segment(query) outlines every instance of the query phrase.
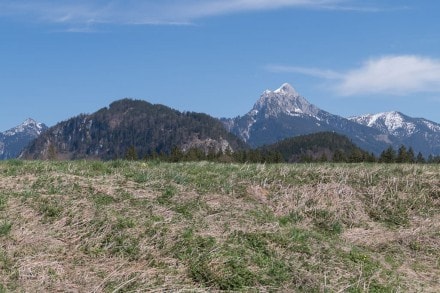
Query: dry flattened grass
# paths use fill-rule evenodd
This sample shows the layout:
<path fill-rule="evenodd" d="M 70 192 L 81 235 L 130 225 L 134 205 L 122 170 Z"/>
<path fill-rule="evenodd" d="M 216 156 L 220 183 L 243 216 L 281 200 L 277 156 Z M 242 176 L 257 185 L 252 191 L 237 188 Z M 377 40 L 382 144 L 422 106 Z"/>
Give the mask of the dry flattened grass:
<path fill-rule="evenodd" d="M 86 247 L 99 250 L 106 250 L 110 247 L 102 247 L 113 228 L 112 224 L 124 207 L 123 203 L 113 207 L 107 218 L 101 223 L 95 223 L 98 211 L 94 203 L 90 198 L 94 193 L 105 194 L 111 197 L 116 196 L 115 187 L 106 180 L 88 180 L 74 175 L 75 180 L 70 182 L 81 186 L 82 196 L 78 194 L 72 194 L 73 199 L 64 198 L 64 212 L 62 216 L 47 220 L 32 200 L 12 197 L 8 202 L 6 216 L 13 224 L 13 229 L 6 239 L 2 239 L 1 247 L 10 263 L 8 268 L 1 271 L 0 283 L 8 289 L 29 292 L 101 292 L 121 290 L 133 283 L 142 284 L 143 288 L 155 288 L 158 282 L 174 284 L 186 284 L 184 272 L 171 274 L 166 273 L 170 268 L 179 269 L 175 259 L 162 257 L 150 243 L 139 243 L 140 249 L 150 253 L 149 259 L 139 258 L 134 262 L 117 255 L 108 255 L 99 252 L 95 254 L 85 251 Z M 132 218 L 142 217 L 142 213 L 133 209 L 131 213 Z M 151 265 L 159 259 L 163 262 L 164 269 Z M 156 213 L 166 217 L 167 211 L 157 207 Z M 39 193 L 32 195 L 40 198 L 55 197 Z M 142 233 L 139 231 L 130 231 L 134 234 Z M 67 175 L 63 183 L 68 183 Z M 24 184 L 22 188 L 27 188 L 29 184 Z M 89 188 L 91 181 L 92 186 L 97 188 Z M 20 188 L 13 191 L 20 192 Z M 142 198 L 146 197 L 143 191 Z M 139 198 L 139 193 L 134 196 Z"/>
<path fill-rule="evenodd" d="M 397 229 L 389 229 L 371 221 L 369 228 L 355 228 L 349 229 L 343 233 L 342 238 L 349 242 L 359 246 L 381 251 L 401 249 L 401 254 L 399 258 L 394 260 L 399 263 L 394 268 L 401 276 L 406 276 L 405 281 L 408 287 L 420 292 L 422 287 L 424 292 L 434 292 L 438 291 L 440 284 L 440 260 L 438 250 L 440 246 L 440 215 L 435 215 L 431 218 L 415 218 L 410 221 L 410 226 Z"/>
<path fill-rule="evenodd" d="M 259 291 L 400 291 L 438 292 L 440 288 L 439 245 L 440 175 L 438 166 L 392 165 L 236 165 L 201 163 L 175 164 L 155 164 L 119 162 L 38 162 L 8 163 L 0 163 L 0 220 L 12 224 L 11 230 L 0 238 L 0 290 L 34 292 L 48 291 L 79 292 L 136 292 L 169 290 L 176 291 L 252 290 Z"/>

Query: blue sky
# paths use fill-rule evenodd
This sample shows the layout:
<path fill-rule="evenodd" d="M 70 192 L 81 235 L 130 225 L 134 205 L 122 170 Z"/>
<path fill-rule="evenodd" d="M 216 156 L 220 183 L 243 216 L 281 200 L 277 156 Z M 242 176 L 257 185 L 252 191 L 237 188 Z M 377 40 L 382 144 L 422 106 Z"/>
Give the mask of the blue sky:
<path fill-rule="evenodd" d="M 371 0 L 142 0 L 75 0 L 22 0 L 18 1 L 0 0 L 0 131 L 4 131 L 31 117 L 50 126 L 81 113 L 91 113 L 118 99 L 130 97 L 166 105 L 178 110 L 204 112 L 217 117 L 234 117 L 248 112 L 264 90 L 277 88 L 286 81 L 312 103 L 325 110 L 345 117 L 355 115 L 396 110 L 415 117 L 423 117 L 440 123 L 440 1 L 436 0 Z"/>

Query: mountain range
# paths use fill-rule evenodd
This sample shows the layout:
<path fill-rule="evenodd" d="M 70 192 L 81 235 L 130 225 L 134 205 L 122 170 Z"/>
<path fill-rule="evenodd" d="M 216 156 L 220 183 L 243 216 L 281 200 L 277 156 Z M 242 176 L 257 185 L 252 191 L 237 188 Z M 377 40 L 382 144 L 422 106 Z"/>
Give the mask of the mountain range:
<path fill-rule="evenodd" d="M 410 146 L 415 150 L 422 153 L 427 156 L 431 154 L 440 155 L 440 124 L 421 118 L 413 118 L 396 111 L 388 112 L 374 114 L 370 114 L 347 118 L 350 120 L 369 127 L 379 130 L 385 137 L 390 138 L 390 142 L 396 149 L 398 145 Z"/>
<path fill-rule="evenodd" d="M 333 132 L 346 136 L 355 144 L 368 152 L 377 155 L 390 146 L 396 149 L 403 145 L 413 148 L 414 153 L 420 152 L 425 156 L 440 154 L 440 124 L 421 118 L 413 118 L 398 112 L 388 112 L 345 118 L 325 111 L 310 103 L 290 85 L 286 83 L 276 90 L 265 90 L 250 111 L 242 116 L 218 119 L 202 113 L 180 112 L 163 105 L 154 105 L 144 101 L 127 99 L 119 100 L 92 114 L 83 114 L 59 123 L 50 128 L 31 119 L 16 127 L 0 134 L 0 159 L 14 158 L 22 151 L 21 158 L 47 158 L 54 155 L 61 159 L 91 158 L 108 159 L 123 157 L 130 146 L 141 156 L 153 153 L 170 153 L 175 146 L 184 151 L 194 147 L 207 151 L 229 150 L 233 151 L 270 145 L 292 137 L 322 132 Z"/>
<path fill-rule="evenodd" d="M 30 118 L 28 118 L 21 124 L 4 132 L 0 132 L 0 160 L 15 158 L 18 156 L 23 149 L 25 147 L 32 141 L 36 138 L 44 131 L 48 128 L 45 124 L 36 121 Z"/>
<path fill-rule="evenodd" d="M 397 148 L 403 145 L 413 148 L 415 152 L 420 152 L 427 156 L 431 154 L 440 155 L 440 124 L 425 119 L 409 117 L 398 112 L 392 112 L 346 118 L 327 112 L 310 103 L 303 97 L 290 85 L 286 83 L 274 91 L 268 90 L 264 91 L 253 107 L 247 114 L 231 119 L 221 119 L 225 126 L 229 131 L 235 134 L 253 147 L 257 147 L 274 143 L 286 138 L 319 132 L 332 131 L 347 136 L 357 145 L 363 149 L 378 155 L 386 148 L 390 146 Z"/>

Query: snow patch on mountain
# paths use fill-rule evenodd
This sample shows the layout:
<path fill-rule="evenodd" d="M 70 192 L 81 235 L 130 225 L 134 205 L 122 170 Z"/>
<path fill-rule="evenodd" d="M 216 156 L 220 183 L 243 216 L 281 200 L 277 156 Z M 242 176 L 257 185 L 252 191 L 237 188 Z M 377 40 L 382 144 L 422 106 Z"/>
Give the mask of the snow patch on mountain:
<path fill-rule="evenodd" d="M 47 127 L 42 123 L 40 123 L 31 118 L 28 118 L 21 124 L 4 132 L 4 135 L 9 136 L 13 136 L 19 133 L 27 132 L 36 136 L 39 136 Z"/>
<path fill-rule="evenodd" d="M 269 90 L 264 91 L 248 115 L 255 117 L 261 113 L 263 113 L 265 118 L 273 117 L 277 117 L 281 114 L 292 116 L 307 115 L 316 117 L 320 110 L 315 106 L 311 104 L 303 97 L 289 84 L 285 83 L 279 88 L 273 91 Z"/>
<path fill-rule="evenodd" d="M 17 157 L 24 147 L 31 141 L 40 135 L 43 131 L 47 129 L 47 126 L 34 120 L 35 119 L 28 118 L 21 124 L 4 132 L 0 132 L 0 160 L 13 158 Z"/>
<path fill-rule="evenodd" d="M 385 133 L 387 133 L 398 136 L 409 136 L 413 134 L 417 129 L 416 124 L 412 122 L 410 118 L 397 111 L 392 111 L 390 112 L 385 112 L 374 114 L 368 114 L 360 116 L 347 118 L 353 121 L 370 127 L 378 129 Z"/>
<path fill-rule="evenodd" d="M 284 83 L 282 86 L 274 91 L 273 92 L 277 94 L 282 94 L 294 96 L 299 96 L 298 92 L 289 84 L 288 83 Z M 270 90 L 267 90 L 267 92 L 270 92 Z"/>
<path fill-rule="evenodd" d="M 440 124 L 421 118 L 413 118 L 396 111 L 371 114 L 348 118 L 351 120 L 361 124 L 378 130 L 385 135 L 397 138 L 394 144 L 395 149 L 400 145 L 404 145 L 408 147 L 413 147 L 416 151 L 420 151 L 426 156 L 432 154 L 437 155 L 440 151 Z"/>
<path fill-rule="evenodd" d="M 379 139 L 375 137 L 383 134 L 379 131 L 322 110 L 309 102 L 302 96 L 287 82 L 277 89 L 273 90 L 265 90 L 248 113 L 243 116 L 239 116 L 232 119 L 223 119 L 222 121 L 227 129 L 245 141 L 252 147 L 256 147 L 273 143 L 281 140 L 287 138 L 319 132 L 331 131 L 348 136 L 356 143 L 368 150 L 379 154 L 387 145 L 383 142 L 384 138 Z"/>
<path fill-rule="evenodd" d="M 274 143 L 283 139 L 300 135 L 326 131 L 332 131 L 345 135 L 362 148 L 377 155 L 390 146 L 397 148 L 402 145 L 412 147 L 414 151 L 421 152 L 426 156 L 431 154 L 438 155 L 440 151 L 440 124 L 420 118 L 413 118 L 396 111 L 345 118 L 322 110 L 310 103 L 303 97 L 289 84 L 286 83 L 276 90 L 265 90 L 249 112 L 243 116 L 239 116 L 232 119 L 223 119 L 223 123 L 228 130 L 241 138 L 253 147 Z"/>
<path fill-rule="evenodd" d="M 440 133 L 440 125 L 427 120 L 423 120 L 422 123 L 424 123 L 431 131 L 438 132 Z"/>

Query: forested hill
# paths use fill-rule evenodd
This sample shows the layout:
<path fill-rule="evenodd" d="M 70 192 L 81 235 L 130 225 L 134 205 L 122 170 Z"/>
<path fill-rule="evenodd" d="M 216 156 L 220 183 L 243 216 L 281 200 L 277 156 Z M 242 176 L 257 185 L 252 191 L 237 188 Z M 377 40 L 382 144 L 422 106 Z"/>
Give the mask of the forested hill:
<path fill-rule="evenodd" d="M 140 100 L 124 99 L 112 103 L 108 108 L 104 108 L 90 115 L 83 114 L 59 123 L 48 130 L 32 143 L 22 152 L 21 157 L 29 159 L 45 159 L 49 158 L 68 159 L 75 159 L 88 158 L 105 160 L 125 157 L 129 151 L 140 158 L 153 153 L 170 153 L 175 146 L 183 150 L 194 148 L 199 148 L 205 151 L 224 151 L 229 150 L 233 151 L 246 148 L 246 144 L 232 134 L 226 131 L 220 121 L 205 114 L 190 112 L 183 113 L 162 105 L 156 105 Z"/>
<path fill-rule="evenodd" d="M 344 162 L 356 162 L 374 160 L 374 156 L 356 146 L 353 142 L 345 136 L 332 132 L 322 132 L 313 134 L 304 135 L 286 139 L 271 145 L 266 146 L 259 148 L 264 152 L 277 153 L 281 155 L 284 161 L 289 162 L 301 162 L 321 160 L 325 161 Z"/>

